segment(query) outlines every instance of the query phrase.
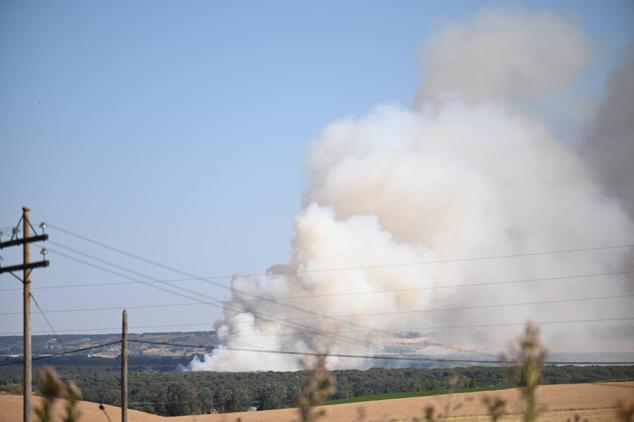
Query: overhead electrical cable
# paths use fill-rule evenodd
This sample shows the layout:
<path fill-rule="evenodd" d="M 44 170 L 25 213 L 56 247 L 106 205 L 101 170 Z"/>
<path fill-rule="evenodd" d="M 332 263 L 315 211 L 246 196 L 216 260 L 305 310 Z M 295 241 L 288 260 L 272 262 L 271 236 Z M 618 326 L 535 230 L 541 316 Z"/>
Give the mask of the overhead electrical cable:
<path fill-rule="evenodd" d="M 568 303 L 629 298 L 634 297 L 634 294 L 627 294 L 623 295 L 618 295 L 549 300 L 525 302 L 504 303 L 434 308 L 423 308 L 419 309 L 388 312 L 377 312 L 361 314 L 351 314 L 327 315 L 331 318 L 366 317 L 389 315 L 417 313 L 483 309 L 521 306 L 542 305 Z M 143 305 L 129 305 L 105 307 L 81 308 L 53 309 L 47 310 L 46 313 L 63 313 L 86 312 L 115 311 L 120 311 L 124 309 L 148 309 L 178 307 L 199 306 L 208 306 L 208 303 L 192 302 L 187 303 L 174 303 Z M 22 315 L 22 312 L 17 311 L 15 312 L 1 312 L 0 316 L 17 315 Z M 317 319 L 322 317 L 310 317 L 294 318 L 293 320 Z"/>
<path fill-rule="evenodd" d="M 63 350 L 67 349 L 66 348 L 61 338 L 57 333 L 55 329 L 50 321 L 40 306 L 33 293 L 30 293 L 30 299 L 33 301 L 37 308 L 39 312 L 61 345 Z"/>
<path fill-rule="evenodd" d="M 252 297 L 300 312 L 316 316 L 322 316 L 319 313 L 297 306 L 281 303 L 275 299 L 256 295 L 250 292 L 235 287 L 229 287 L 223 284 L 212 281 L 208 282 L 219 287 Z M 158 280 L 134 270 L 131 270 L 121 266 L 61 244 L 61 243 L 50 241 L 48 242 L 77 254 L 134 274 L 142 276 L 157 283 Z M 353 339 L 343 337 L 337 332 L 320 330 L 321 335 L 338 338 L 350 343 L 354 343 L 367 347 L 370 345 L 376 348 L 380 348 L 380 345 L 374 344 L 367 339 L 363 340 Z M 380 332 L 383 330 L 373 328 L 357 323 L 350 321 L 346 321 L 346 324 L 369 330 Z M 161 264 L 156 264 L 163 268 L 168 268 L 172 271 L 188 277 L 197 277 L 193 275 Z M 285 320 L 285 325 L 291 324 L 304 330 L 313 328 L 311 327 L 303 326 L 295 321 Z M 179 285 L 179 289 L 194 295 L 200 295 L 200 293 L 183 287 Z M 450 349 L 459 350 L 455 346 L 449 345 L 442 345 Z M 323 319 L 330 319 L 336 322 L 341 322 L 337 319 L 324 316 Z M 230 302 L 223 302 L 223 308 L 230 306 Z M 251 309 L 248 311 L 253 314 L 259 314 Z M 147 262 L 154 262 L 152 261 L 143 259 Z M 172 287 L 170 283 L 164 283 Z M 132 256 L 137 257 L 137 255 L 129 254 Z M 488 353 L 481 352 L 487 356 Z M 441 345 L 439 342 L 434 345 Z M 49 248 L 49 252 L 54 252 Z"/>
<path fill-rule="evenodd" d="M 72 354 L 104 347 L 116 344 L 120 344 L 122 342 L 119 340 L 95 345 L 66 351 L 59 353 L 55 354 L 32 357 L 31 361 L 37 361 L 51 359 L 66 356 Z M 21 364 L 25 361 L 21 359 L 13 361 L 5 362 L 0 362 L 0 366 L 7 366 Z"/>
<path fill-rule="evenodd" d="M 479 324 L 455 325 L 443 325 L 416 327 L 408 327 L 402 328 L 385 330 L 391 333 L 398 333 L 411 331 L 464 329 L 509 327 L 518 326 L 523 326 L 527 323 L 525 322 L 514 322 Z M 536 325 L 580 324 L 578 323 L 602 323 L 613 322 L 634 321 L 634 317 L 615 317 L 613 318 L 600 318 L 588 319 L 566 320 L 555 320 L 533 321 Z M 206 322 L 194 323 L 152 325 L 134 326 L 128 327 L 132 329 L 163 328 L 194 326 L 209 326 L 210 324 Z M 58 332 L 66 332 L 70 333 L 77 332 L 106 331 L 111 331 L 115 334 L 121 327 L 108 327 L 106 328 L 92 328 L 80 329 L 58 330 Z M 264 334 L 261 335 L 253 334 L 242 335 L 238 334 L 232 336 L 234 337 L 264 337 L 297 335 L 297 332 L 287 333 L 282 332 L 268 335 Z M 353 330 L 340 331 L 343 333 L 365 333 L 369 331 Z M 15 331 L 13 332 L 0 332 L 3 335 L 17 335 L 22 333 Z M 319 330 L 314 329 L 311 331 L 307 331 L 306 334 L 319 334 Z M 41 331 L 33 333 L 47 334 L 52 333 L 52 331 Z M 466 349 L 462 349 L 461 352 L 474 353 L 479 353 Z M 433 345 L 435 344 L 424 343 L 424 345 Z M 445 347 L 447 345 L 439 344 Z"/>
<path fill-rule="evenodd" d="M 457 283 L 448 284 L 442 283 L 432 286 L 426 286 L 395 289 L 367 290 L 335 292 L 331 293 L 308 295 L 286 296 L 275 297 L 278 300 L 290 300 L 320 298 L 325 297 L 350 296 L 377 294 L 383 294 L 425 290 L 433 290 L 451 288 L 467 288 L 485 286 L 492 286 L 510 284 L 562 280 L 619 276 L 634 274 L 634 270 L 628 271 L 621 271 L 597 273 L 587 273 L 568 275 L 528 278 L 487 282 Z M 78 284 L 68 284 L 41 286 L 36 286 L 31 289 L 38 290 L 92 287 L 97 287 L 135 285 L 140 283 L 132 280 L 132 282 L 102 282 Z M 180 279 L 159 279 L 149 282 L 164 283 L 186 281 L 203 281 L 207 278 L 196 279 L 192 278 L 182 278 Z M 0 288 L 0 291 L 21 291 L 21 288 Z M 628 282 L 634 281 L 634 279 L 627 279 Z"/>
<path fill-rule="evenodd" d="M 521 256 L 530 256 L 552 254 L 560 254 L 587 251 L 603 250 L 621 248 L 632 248 L 633 244 L 616 245 L 587 248 L 564 249 L 555 251 L 537 252 L 532 252 L 520 254 L 512 254 L 466 258 L 447 259 L 432 261 L 427 261 L 416 263 L 417 265 L 436 263 L 453 262 L 462 262 L 476 260 L 485 260 L 507 258 L 513 258 Z M 201 278 L 167 265 L 157 262 L 106 244 L 59 227 L 50 225 L 55 229 L 63 232 L 67 234 L 98 245 L 102 247 L 133 258 L 152 265 L 189 277 L 196 278 Z M 319 313 L 310 311 L 303 308 L 286 304 L 275 299 L 260 296 L 244 290 L 238 289 L 236 287 L 230 288 L 224 284 L 216 282 L 212 280 L 200 280 L 205 281 L 222 288 L 232 289 L 235 292 L 269 302 L 302 312 L 320 316 Z M 373 329 L 361 324 L 345 321 L 349 325 L 355 325 L 367 329 Z"/>
<path fill-rule="evenodd" d="M 283 271 L 271 273 L 254 273 L 222 275 L 207 277 L 197 277 L 156 261 L 151 260 L 136 254 L 117 248 L 96 240 L 49 223 L 48 226 L 63 233 L 127 256 L 170 271 L 186 275 L 195 280 L 231 279 L 236 276 L 245 277 L 258 277 L 274 275 L 291 275 L 308 273 L 362 270 L 377 268 L 411 266 L 475 261 L 477 261 L 549 255 L 565 254 L 594 251 L 630 248 L 634 247 L 633 243 L 580 248 L 573 248 L 544 251 L 535 251 L 531 252 L 470 257 L 450 258 L 404 263 L 382 264 L 362 266 L 316 269 L 298 270 L 285 272 Z"/>
<path fill-rule="evenodd" d="M 443 325 L 416 327 L 408 327 L 386 330 L 394 334 L 409 332 L 431 331 L 450 330 L 458 330 L 465 329 L 469 330 L 476 329 L 481 329 L 524 326 L 527 322 L 508 322 L 504 323 L 473 324 L 461 325 Z M 575 320 L 556 320 L 532 321 L 538 325 L 558 325 L 595 323 L 624 322 L 634 321 L 634 317 L 615 317 L 613 318 L 581 319 Z M 294 335 L 296 333 L 289 333 L 280 332 L 273 334 L 235 334 L 231 337 L 244 337 L 248 338 L 255 337 L 269 337 Z M 341 332 L 346 334 L 353 333 L 363 333 L 363 331 L 353 331 L 347 330 Z"/>
<path fill-rule="evenodd" d="M 364 317 L 407 314 L 416 313 L 439 312 L 453 311 L 474 310 L 511 307 L 556 304 L 585 302 L 592 301 L 630 298 L 634 297 L 634 294 L 627 294 L 623 295 L 618 295 L 564 299 L 522 302 L 494 304 L 462 306 L 431 308 L 425 308 L 414 310 L 410 310 L 383 312 L 379 312 L 360 314 L 350 314 L 330 315 L 330 317 L 335 318 Z M 297 318 L 302 320 L 306 318 Z"/>
<path fill-rule="evenodd" d="M 210 304 L 198 302 L 191 302 L 187 303 L 156 304 L 146 305 L 134 305 L 116 306 L 104 307 L 82 308 L 52 309 L 45 312 L 50 313 L 63 313 L 86 312 L 115 311 L 120 311 L 126 309 L 144 309 L 167 308 L 175 307 L 198 306 L 210 306 Z M 22 315 L 22 312 L 5 312 L 0 314 L 0 316 L 15 315 Z"/>
<path fill-rule="evenodd" d="M 255 298 L 291 309 L 295 311 L 327 319 L 337 320 L 328 317 L 302 307 L 277 302 L 274 298 L 269 298 L 257 295 L 235 287 L 229 287 L 221 283 L 209 281 L 213 285 Z M 92 255 L 88 254 L 53 241 L 48 241 L 52 244 L 96 261 L 107 264 L 139 276 L 147 278 L 156 282 L 158 280 L 138 272 L 101 259 Z M 195 295 L 200 295 L 200 292 L 195 291 L 185 288 L 179 286 L 180 289 Z M 347 321 L 348 324 L 356 326 L 360 328 L 371 329 L 361 324 L 354 323 Z M 196 277 L 172 268 L 171 271 L 177 272 L 192 277 Z M 302 326 L 292 320 L 295 325 L 305 329 L 310 327 Z M 321 331 L 332 335 L 339 336 L 334 332 Z M 226 302 L 222 304 L 225 307 L 230 306 L 230 303 Z M 167 266 L 161 265 L 161 267 L 168 268 Z M 249 312 L 256 313 L 250 309 Z M 369 344 L 366 340 L 365 345 Z M 169 283 L 165 283 L 172 287 Z M 278 323 L 281 320 L 277 319 Z M 289 319 L 284 322 L 289 322 Z M 358 343 L 356 339 L 354 341 Z M 378 347 L 378 345 L 373 346 Z"/>
<path fill-rule="evenodd" d="M 132 280 L 150 287 L 156 289 L 178 296 L 182 297 L 222 309 L 226 307 L 231 310 L 231 303 L 224 303 L 217 299 L 204 295 L 199 292 L 180 287 L 175 291 L 161 286 L 153 285 L 142 280 L 135 279 L 119 272 L 108 269 L 103 267 L 49 248 L 49 252 L 56 254 L 75 261 L 126 279 Z M 313 328 L 291 321 L 270 317 L 252 310 L 249 310 L 252 314 L 256 315 L 263 320 L 278 322 L 284 325 L 304 330 Z M 326 337 L 336 338 L 350 343 L 367 347 L 370 343 L 366 341 L 361 341 L 340 336 L 336 333 L 322 330 L 321 334 Z M 108 264 L 120 269 L 128 271 L 134 274 L 141 275 L 150 279 L 152 278 L 136 271 L 126 269 L 126 268 L 102 259 L 80 252 L 81 255 L 88 257 L 102 263 Z M 176 288 L 168 283 L 163 283 L 175 290 Z M 234 310 L 238 311 L 244 311 L 241 309 L 237 309 L 234 305 Z M 182 290 L 191 294 L 183 294 L 181 290 Z M 372 346 L 379 347 L 377 344 Z"/>
<path fill-rule="evenodd" d="M 386 354 L 371 355 L 355 354 L 331 353 L 302 352 L 298 351 L 287 351 L 267 349 L 256 349 L 233 347 L 221 347 L 221 348 L 181 343 L 152 341 L 148 340 L 129 339 L 128 342 L 131 343 L 187 348 L 197 350 L 204 350 L 211 351 L 218 349 L 229 351 L 268 354 L 274 354 L 308 356 L 320 357 L 324 356 L 329 357 L 360 359 L 386 360 L 407 361 L 433 362 L 446 363 L 457 363 L 511 365 L 515 362 L 498 359 L 494 360 L 480 360 L 464 358 L 446 358 L 415 356 L 398 356 Z M 100 344 L 66 351 L 61 353 L 34 357 L 32 361 L 46 360 L 66 356 L 72 354 L 122 343 L 118 340 Z M 634 364 L 634 361 L 546 361 L 545 364 L 550 365 L 629 365 Z M 0 366 L 7 366 L 21 364 L 24 360 L 17 360 L 8 362 L 0 362 Z"/>
<path fill-rule="evenodd" d="M 297 355 L 321 357 L 332 357 L 362 359 L 393 360 L 456 363 L 489 364 L 500 364 L 513 365 L 515 362 L 500 359 L 492 360 L 481 360 L 453 358 L 442 358 L 411 356 L 377 355 L 346 354 L 336 353 L 324 353 L 274 350 L 266 349 L 254 349 L 234 347 L 226 347 L 222 346 L 221 350 L 257 353 L 274 354 Z M 616 364 L 620 365 L 629 364 L 634 364 L 634 361 L 565 361 L 546 361 L 545 364 L 554 365 L 558 365 L 575 364 L 579 365 Z M 197 349 L 208 349 L 203 346 L 179 343 L 131 339 L 130 338 L 129 342 L 144 344 L 160 345 Z"/>
<path fill-rule="evenodd" d="M 129 330 L 131 330 L 165 328 L 176 328 L 200 326 L 203 327 L 208 327 L 212 324 L 209 322 L 200 322 L 198 323 L 180 323 L 149 325 L 133 326 L 129 326 Z M 94 328 L 72 329 L 58 330 L 58 332 L 65 333 L 75 333 L 106 332 L 104 335 L 119 335 L 120 333 L 121 327 L 96 327 Z M 21 335 L 23 332 L 16 331 L 14 332 L 0 332 L 3 335 Z M 33 334 L 45 335 L 46 334 L 52 334 L 52 331 L 34 331 Z"/>

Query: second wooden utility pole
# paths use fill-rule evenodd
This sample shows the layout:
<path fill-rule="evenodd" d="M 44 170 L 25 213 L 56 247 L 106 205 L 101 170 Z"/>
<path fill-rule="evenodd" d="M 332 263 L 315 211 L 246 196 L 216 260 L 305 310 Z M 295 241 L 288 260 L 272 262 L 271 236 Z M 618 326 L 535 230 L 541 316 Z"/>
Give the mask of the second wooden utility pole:
<path fill-rule="evenodd" d="M 28 267 L 30 259 L 30 243 L 26 241 L 29 237 L 30 231 L 29 208 L 23 207 L 22 223 L 24 243 L 23 244 L 23 340 L 23 352 L 24 356 L 23 373 L 23 408 L 24 422 L 31 422 L 32 382 L 32 355 L 30 302 L 31 288 L 30 274 L 32 270 Z"/>
<path fill-rule="evenodd" d="M 128 404 L 128 333 L 127 310 L 123 310 L 122 319 L 122 328 L 121 351 L 121 422 L 127 422 L 128 418 L 127 416 Z"/>

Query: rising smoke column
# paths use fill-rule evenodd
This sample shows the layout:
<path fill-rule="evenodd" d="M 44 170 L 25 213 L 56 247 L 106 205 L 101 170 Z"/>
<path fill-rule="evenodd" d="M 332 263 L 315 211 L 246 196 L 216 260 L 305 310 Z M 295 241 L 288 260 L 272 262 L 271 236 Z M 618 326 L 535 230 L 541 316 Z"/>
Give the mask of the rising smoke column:
<path fill-rule="evenodd" d="M 451 25 L 425 46 L 420 64 L 424 82 L 418 92 L 418 109 L 412 110 L 395 105 L 381 105 L 364 117 L 344 119 L 327 126 L 308 151 L 306 161 L 310 184 L 303 199 L 304 209 L 295 219 L 291 256 L 286 264 L 270 267 L 267 277 L 234 277 L 232 297 L 216 327 L 221 345 L 238 348 L 373 354 L 382 352 L 391 331 L 414 330 L 436 340 L 467 347 L 502 346 L 512 332 L 450 331 L 420 328 L 449 324 L 521 321 L 535 315 L 536 307 L 498 308 L 493 311 L 402 313 L 414 309 L 469 304 L 486 304 L 570 297 L 580 292 L 571 282 L 510 285 L 496 289 L 439 288 L 461 282 L 496 281 L 612 271 L 620 265 L 625 252 L 550 255 L 488 262 L 452 262 L 421 265 L 382 265 L 421 263 L 455 257 L 471 257 L 629 243 L 634 233 L 632 223 L 615 198 L 604 192 L 575 153 L 558 141 L 534 113 L 525 112 L 526 105 L 569 86 L 590 58 L 588 44 L 578 25 L 551 14 L 484 12 L 465 23 Z M 211 355 L 190 362 L 191 370 L 294 370 L 300 367 L 297 356 L 228 351 L 220 347 Z M 580 280 L 585 295 L 605 295 L 621 293 L 626 281 Z M 577 310 L 566 307 L 538 308 L 540 319 L 568 317 Z M 367 367 L 371 361 L 329 359 L 330 367 Z M 584 316 L 591 319 L 602 311 L 583 308 Z M 554 330 L 552 336 L 579 335 L 561 330 Z M 252 295 L 271 299 L 258 301 Z"/>
<path fill-rule="evenodd" d="M 624 204 L 630 215 L 634 217 L 634 166 L 632 162 L 634 154 L 634 92 L 634 38 L 625 49 L 623 53 L 623 61 L 608 80 L 606 97 L 600 107 L 581 150 L 585 159 L 590 165 L 601 181 L 606 186 L 608 193 L 620 199 Z"/>
<path fill-rule="evenodd" d="M 581 155 L 588 164 L 590 169 L 604 187 L 607 193 L 621 202 L 631 218 L 634 218 L 634 146 L 634 84 L 634 39 L 631 39 L 622 52 L 622 61 L 609 78 L 607 82 L 607 93 L 601 104 L 581 147 Z M 634 250 L 625 260 L 623 269 L 627 271 L 634 271 Z M 630 283 L 627 289 L 630 294 L 634 293 L 634 275 L 629 274 Z M 623 336 L 632 336 L 633 331 L 630 326 L 630 331 L 618 332 Z"/>

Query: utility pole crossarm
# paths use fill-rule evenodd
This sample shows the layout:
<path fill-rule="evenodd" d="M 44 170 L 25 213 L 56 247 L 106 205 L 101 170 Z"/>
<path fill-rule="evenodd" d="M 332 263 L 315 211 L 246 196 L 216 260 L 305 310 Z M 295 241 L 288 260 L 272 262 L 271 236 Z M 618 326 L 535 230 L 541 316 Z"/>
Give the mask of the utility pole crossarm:
<path fill-rule="evenodd" d="M 0 242 L 0 249 L 8 247 L 16 246 L 26 244 L 24 243 L 29 243 L 48 240 L 48 234 L 43 234 L 29 237 L 25 239 L 24 238 L 20 238 L 3 242 Z"/>
<path fill-rule="evenodd" d="M 30 262 L 30 243 L 48 240 L 48 234 L 30 236 L 31 228 L 35 231 L 30 222 L 28 207 L 22 207 L 22 216 L 18 225 L 22 222 L 22 238 L 12 239 L 8 241 L 0 242 L 0 249 L 17 246 L 22 246 L 23 252 L 22 264 L 0 267 L 0 274 L 5 273 L 9 273 L 20 280 L 23 285 L 23 371 L 22 375 L 23 389 L 23 422 L 32 422 L 32 350 L 31 327 L 31 313 L 30 309 L 31 293 L 31 281 L 30 276 L 33 269 L 45 267 L 49 267 L 49 261 L 45 260 L 34 262 Z M 23 272 L 23 278 L 21 279 L 12 272 L 22 270 Z M 13 232 L 15 236 L 18 231 L 17 226 Z M 45 249 L 43 249 L 41 254 L 45 255 Z M 44 222 L 41 227 L 45 228 Z"/>
<path fill-rule="evenodd" d="M 15 265 L 4 267 L 0 267 L 0 274 L 7 272 L 12 272 L 22 270 L 24 271 L 29 270 L 36 268 L 48 267 L 50 263 L 47 259 L 43 261 L 40 261 L 22 264 Z"/>

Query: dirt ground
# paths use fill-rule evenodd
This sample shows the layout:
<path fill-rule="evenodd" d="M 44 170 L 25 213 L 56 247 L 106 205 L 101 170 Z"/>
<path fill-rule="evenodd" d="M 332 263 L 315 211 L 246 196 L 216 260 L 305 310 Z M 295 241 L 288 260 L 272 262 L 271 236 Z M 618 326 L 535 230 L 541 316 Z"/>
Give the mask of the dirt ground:
<path fill-rule="evenodd" d="M 0 395 L 0 422 L 22 422 L 22 396 L 10 395 Z M 97 403 L 89 402 L 80 402 L 80 409 L 82 413 L 80 418 L 80 422 L 109 422 L 108 419 Z M 132 410 L 128 410 L 129 422 L 166 422 L 166 418 L 142 412 Z M 106 411 L 112 422 L 119 422 L 121 419 L 121 412 L 119 407 L 110 406 L 106 406 Z M 61 422 L 61 415 L 63 408 L 63 402 L 58 402 L 55 408 L 56 414 L 55 422 Z M 39 405 L 39 397 L 33 397 L 33 401 L 35 405 Z M 37 422 L 37 418 L 34 414 L 32 421 Z"/>
<path fill-rule="evenodd" d="M 520 393 L 516 389 L 488 392 L 462 393 L 429 397 L 409 398 L 324 406 L 327 415 L 321 420 L 328 421 L 410 421 L 415 416 L 422 416 L 424 407 L 431 406 L 444 415 L 448 413 L 453 421 L 486 421 L 486 410 L 482 403 L 482 398 L 486 396 L 495 396 L 503 398 L 510 404 L 506 410 L 512 414 L 504 418 L 505 421 L 518 420 L 521 409 Z M 540 419 L 545 422 L 556 421 L 565 421 L 576 414 L 592 422 L 615 421 L 614 405 L 619 398 L 634 399 L 634 382 L 556 385 L 542 386 L 538 391 L 539 403 L 547 409 Z M 239 420 L 243 422 L 281 422 L 297 420 L 297 412 L 294 408 L 268 411 L 207 415 L 186 416 L 167 418 L 130 410 L 129 415 L 129 422 L 233 422 Z M 1 395 L 0 400 L 0 422 L 21 422 L 21 396 Z M 107 418 L 95 403 L 81 402 L 82 422 L 108 422 Z M 108 405 L 105 409 L 112 422 L 120 421 L 120 409 Z M 365 419 L 360 419 L 360 415 L 365 415 Z"/>

